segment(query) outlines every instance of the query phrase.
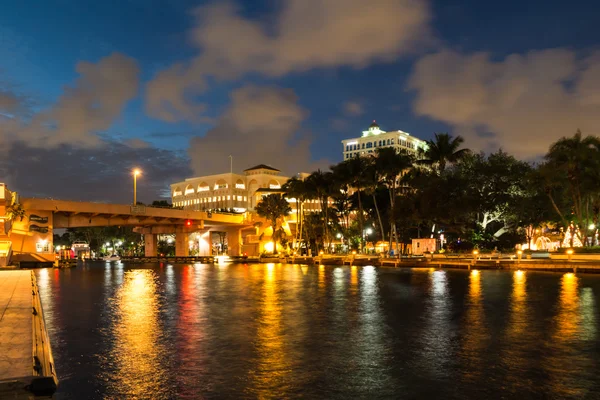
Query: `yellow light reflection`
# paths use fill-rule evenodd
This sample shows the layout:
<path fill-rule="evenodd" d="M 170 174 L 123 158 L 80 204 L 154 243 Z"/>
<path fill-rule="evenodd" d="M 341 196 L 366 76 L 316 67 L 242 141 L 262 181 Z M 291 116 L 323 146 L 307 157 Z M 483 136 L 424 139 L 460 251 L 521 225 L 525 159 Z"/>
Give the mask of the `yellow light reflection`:
<path fill-rule="evenodd" d="M 485 318 L 482 300 L 481 275 L 478 270 L 472 270 L 469 275 L 469 287 L 467 300 L 467 305 L 463 330 L 464 334 L 464 338 L 461 348 L 461 358 L 468 360 L 469 369 L 465 374 L 467 379 L 474 382 L 480 380 L 483 372 L 482 367 L 483 354 L 486 350 L 489 336 L 485 324 Z"/>
<path fill-rule="evenodd" d="M 323 265 L 319 265 L 318 272 L 318 285 L 320 290 L 324 289 L 325 287 L 325 266 Z"/>
<path fill-rule="evenodd" d="M 556 339 L 561 340 L 566 340 L 570 339 L 576 335 L 581 321 L 581 316 L 579 308 L 578 279 L 576 275 L 572 273 L 565 273 L 561 279 L 560 305 L 557 317 L 557 324 Z"/>
<path fill-rule="evenodd" d="M 113 336 L 117 339 L 112 352 L 112 359 L 115 363 L 117 370 L 111 383 L 115 392 L 121 394 L 125 397 L 134 398 L 146 396 L 150 393 L 159 394 L 167 387 L 161 366 L 161 360 L 164 356 L 162 348 L 158 342 L 159 329 L 158 322 L 157 284 L 153 270 L 128 270 L 124 275 L 124 282 L 117 294 L 116 303 L 116 322 Z"/>
<path fill-rule="evenodd" d="M 258 340 L 257 348 L 259 361 L 252 377 L 258 398 L 276 398 L 280 387 L 285 383 L 291 370 L 290 364 L 284 347 L 282 327 L 282 307 L 277 290 L 277 280 L 275 276 L 275 264 L 268 264 L 265 270 L 263 294 L 260 319 L 256 336 Z"/>
<path fill-rule="evenodd" d="M 351 269 L 351 285 L 354 286 L 358 285 L 358 270 L 356 266 L 352 266 Z"/>
<path fill-rule="evenodd" d="M 529 361 L 524 351 L 528 348 L 527 343 L 536 339 L 531 337 L 532 333 L 529 330 L 529 314 L 527 306 L 526 275 L 523 271 L 519 270 L 512 273 L 513 283 L 510 304 L 510 311 L 509 322 L 507 326 L 507 337 L 513 345 L 507 347 L 503 353 L 504 363 L 508 371 L 507 379 L 510 381 L 512 378 L 517 379 L 522 373 Z"/>

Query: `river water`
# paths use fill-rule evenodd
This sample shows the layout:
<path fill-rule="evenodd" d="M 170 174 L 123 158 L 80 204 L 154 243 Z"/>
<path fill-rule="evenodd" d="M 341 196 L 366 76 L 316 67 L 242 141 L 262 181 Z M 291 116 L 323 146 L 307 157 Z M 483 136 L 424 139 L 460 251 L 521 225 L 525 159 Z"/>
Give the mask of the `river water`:
<path fill-rule="evenodd" d="M 421 398 L 438 399 L 531 398 L 600 398 L 600 275 L 507 271 L 480 271 L 260 264 L 252 265 L 133 265 L 93 263 L 71 269 L 40 269 L 36 273 L 60 382 L 57 399 L 146 398 L 150 399 L 293 398 L 322 399 L 380 399 Z"/>

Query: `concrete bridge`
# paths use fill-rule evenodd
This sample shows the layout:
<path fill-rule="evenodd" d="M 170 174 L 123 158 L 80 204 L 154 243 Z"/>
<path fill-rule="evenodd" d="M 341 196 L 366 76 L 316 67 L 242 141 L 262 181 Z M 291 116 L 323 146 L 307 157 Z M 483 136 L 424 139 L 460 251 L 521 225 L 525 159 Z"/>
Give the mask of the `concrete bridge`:
<path fill-rule="evenodd" d="M 226 233 L 230 255 L 241 255 L 241 231 L 252 226 L 250 214 L 234 214 L 210 213 L 202 211 L 184 210 L 136 205 L 109 204 L 32 198 L 16 198 L 12 194 L 12 202 L 20 205 L 25 212 L 23 219 L 13 217 L 10 226 L 4 225 L 4 231 L 0 232 L 0 242 L 8 239 L 12 246 L 13 260 L 23 262 L 54 262 L 53 229 L 83 227 L 114 226 L 132 226 L 135 232 L 143 234 L 145 246 L 145 256 L 152 257 L 157 255 L 157 234 L 175 234 L 176 256 L 189 256 L 190 237 L 198 241 L 199 255 L 211 255 L 210 232 L 215 231 Z M 9 205 L 7 200 L 2 205 L 4 209 Z"/>

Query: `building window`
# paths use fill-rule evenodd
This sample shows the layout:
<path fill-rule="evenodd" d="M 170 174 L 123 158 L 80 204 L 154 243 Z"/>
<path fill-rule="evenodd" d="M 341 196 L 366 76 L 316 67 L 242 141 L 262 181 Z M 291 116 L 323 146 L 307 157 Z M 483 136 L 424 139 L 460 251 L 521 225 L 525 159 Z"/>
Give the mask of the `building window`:
<path fill-rule="evenodd" d="M 366 148 L 365 147 L 365 143 L 362 143 L 362 149 Z"/>
<path fill-rule="evenodd" d="M 41 240 L 43 241 L 38 241 L 36 244 L 36 252 L 41 253 L 46 253 L 50 251 L 50 246 L 48 241 L 46 240 Z"/>
<path fill-rule="evenodd" d="M 387 145 L 390 145 L 391 143 L 389 138 L 387 141 Z"/>
<path fill-rule="evenodd" d="M 377 147 L 377 142 L 375 142 L 377 141 L 373 142 L 373 147 Z"/>
<path fill-rule="evenodd" d="M 231 196 L 229 195 L 227 195 L 227 200 L 231 200 Z"/>
<path fill-rule="evenodd" d="M 247 197 L 245 196 L 243 197 L 244 201 L 247 201 Z"/>
<path fill-rule="evenodd" d="M 392 137 L 391 142 L 391 144 L 394 145 L 394 140 Z"/>

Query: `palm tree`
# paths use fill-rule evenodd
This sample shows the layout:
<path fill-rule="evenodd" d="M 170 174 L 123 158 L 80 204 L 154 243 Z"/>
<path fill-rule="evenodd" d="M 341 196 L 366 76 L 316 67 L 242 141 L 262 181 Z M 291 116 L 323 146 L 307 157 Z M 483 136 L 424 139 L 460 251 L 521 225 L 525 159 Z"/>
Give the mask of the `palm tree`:
<path fill-rule="evenodd" d="M 392 249 L 392 236 L 396 240 L 396 254 L 399 254 L 399 240 L 397 235 L 395 218 L 396 212 L 396 198 L 398 194 L 398 190 L 400 185 L 400 179 L 404 173 L 412 167 L 413 163 L 413 158 L 408 154 L 403 152 L 399 153 L 394 148 L 377 148 L 375 163 L 377 169 L 381 175 L 381 182 L 387 187 L 390 200 L 390 229 L 389 248 Z"/>
<path fill-rule="evenodd" d="M 377 191 L 380 187 L 381 181 L 381 175 L 378 170 L 378 164 L 375 158 L 371 158 L 366 166 L 365 173 L 365 192 L 371 195 L 374 205 L 380 228 L 382 241 L 385 241 L 385 234 L 380 212 L 376 196 Z"/>
<path fill-rule="evenodd" d="M 277 227 L 277 219 L 290 213 L 291 209 L 288 202 L 282 194 L 271 194 L 261 199 L 262 200 L 256 205 L 255 210 L 259 216 L 263 217 L 270 221 L 273 231 L 272 239 L 273 245 L 273 253 L 276 254 L 276 238 L 278 230 Z"/>
<path fill-rule="evenodd" d="M 324 241 L 330 244 L 329 229 L 328 230 L 329 218 L 329 212 L 328 199 L 335 191 L 335 182 L 332 172 L 324 172 L 319 169 L 306 178 L 307 192 L 312 193 L 320 200 L 322 212 L 324 216 L 323 225 Z"/>
<path fill-rule="evenodd" d="M 419 162 L 430 165 L 437 165 L 439 174 L 443 173 L 447 164 L 450 163 L 454 163 L 460 160 L 470 153 L 470 149 L 459 149 L 465 140 L 460 136 L 453 137 L 447 133 L 435 133 L 435 140 L 431 140 L 427 141 L 427 148 L 424 153 L 424 159 Z"/>
<path fill-rule="evenodd" d="M 568 192 L 571 198 L 573 214 L 574 214 L 581 229 L 585 228 L 593 218 L 590 213 L 594 214 L 593 205 L 597 200 L 599 193 L 597 182 L 599 177 L 600 163 L 600 140 L 596 137 L 591 136 L 583 137 L 581 131 L 577 130 L 576 134 L 570 138 L 563 137 L 551 146 L 548 153 L 545 157 L 546 161 L 541 170 L 546 176 L 549 186 L 560 184 L 561 177 L 567 181 Z M 550 191 L 547 191 L 553 206 L 563 221 L 563 223 L 568 225 L 565 216 L 559 209 Z"/>
<path fill-rule="evenodd" d="M 344 161 L 336 165 L 331 167 L 334 178 L 341 188 L 346 194 L 348 196 L 351 188 L 355 188 L 358 202 L 358 222 L 360 231 L 363 232 L 364 218 L 364 212 L 362 204 L 361 193 L 367 182 L 366 172 L 368 161 L 362 157 L 356 157 Z M 362 250 L 363 244 L 361 240 L 361 252 Z"/>
<path fill-rule="evenodd" d="M 296 201 L 296 241 L 302 240 L 303 216 L 303 204 L 308 198 L 307 188 L 305 183 L 303 180 L 296 177 L 292 177 L 281 187 L 286 193 L 286 197 L 290 198 L 294 198 Z"/>

